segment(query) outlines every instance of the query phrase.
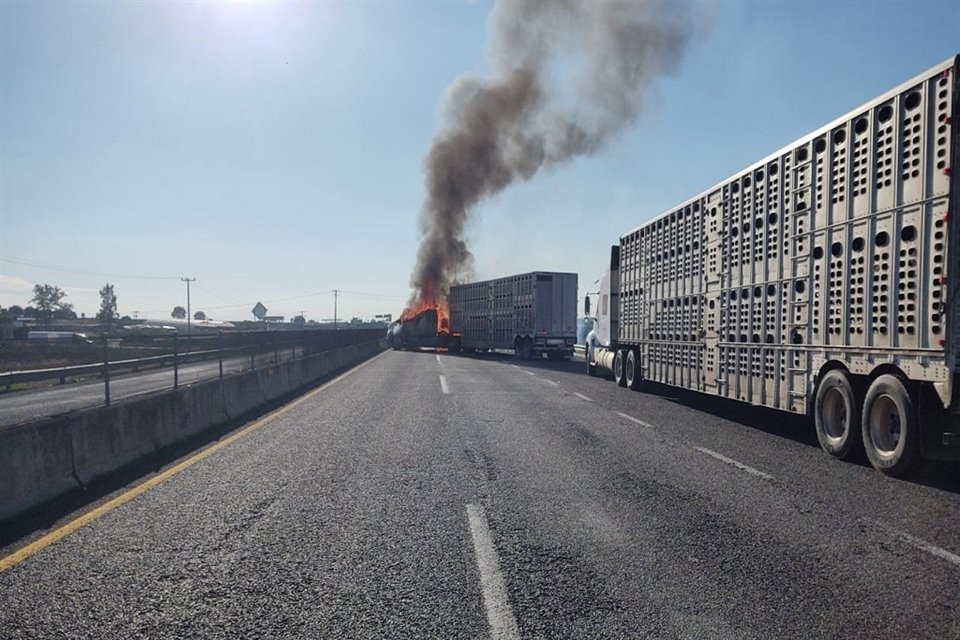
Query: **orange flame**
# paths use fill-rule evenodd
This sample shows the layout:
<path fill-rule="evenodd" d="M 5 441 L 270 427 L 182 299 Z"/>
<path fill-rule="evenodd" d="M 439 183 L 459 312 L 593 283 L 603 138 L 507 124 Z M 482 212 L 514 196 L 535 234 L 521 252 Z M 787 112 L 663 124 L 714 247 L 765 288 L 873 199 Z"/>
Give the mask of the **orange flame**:
<path fill-rule="evenodd" d="M 400 316 L 400 322 L 405 322 L 415 318 L 421 314 L 432 309 L 436 309 L 437 319 L 437 333 L 449 333 L 449 313 L 448 302 L 445 296 L 439 296 L 435 293 L 433 284 L 431 283 L 419 292 L 413 303 L 404 310 Z"/>

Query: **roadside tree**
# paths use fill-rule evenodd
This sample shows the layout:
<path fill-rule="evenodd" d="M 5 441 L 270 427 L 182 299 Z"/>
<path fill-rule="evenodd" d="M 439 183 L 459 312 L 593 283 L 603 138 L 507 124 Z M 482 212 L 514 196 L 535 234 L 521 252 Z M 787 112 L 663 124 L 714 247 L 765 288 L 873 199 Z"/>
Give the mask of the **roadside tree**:
<path fill-rule="evenodd" d="M 97 317 L 103 327 L 110 328 L 118 317 L 117 306 L 117 297 L 114 290 L 114 285 L 107 283 L 99 292 L 101 300 L 101 305 Z"/>
<path fill-rule="evenodd" d="M 72 310 L 72 305 L 63 301 L 67 295 L 63 290 L 55 286 L 47 284 L 39 285 L 34 286 L 33 290 L 34 294 L 30 302 L 36 304 L 37 318 L 43 320 L 49 320 L 55 317 L 69 319 L 75 319 L 76 315 Z"/>

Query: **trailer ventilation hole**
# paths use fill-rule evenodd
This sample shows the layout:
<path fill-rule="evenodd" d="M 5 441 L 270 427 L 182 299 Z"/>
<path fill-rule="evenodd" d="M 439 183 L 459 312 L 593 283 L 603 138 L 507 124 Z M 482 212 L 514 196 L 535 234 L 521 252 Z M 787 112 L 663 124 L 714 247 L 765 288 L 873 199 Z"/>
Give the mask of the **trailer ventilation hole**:
<path fill-rule="evenodd" d="M 818 246 L 814 248 L 813 255 L 814 259 L 820 260 L 823 256 L 823 248 L 819 246 Z"/>
<path fill-rule="evenodd" d="M 801 148 L 797 149 L 795 154 L 796 156 L 795 161 L 798 163 L 802 163 L 808 159 L 808 151 L 806 147 Z"/>
<path fill-rule="evenodd" d="M 803 280 L 797 280 L 794 286 L 796 293 L 801 294 L 805 291 L 805 284 Z"/>
<path fill-rule="evenodd" d="M 770 296 L 774 296 L 776 292 L 776 286 L 773 284 L 769 284 L 767 287 L 767 295 Z"/>
<path fill-rule="evenodd" d="M 868 127 L 868 123 L 866 118 L 859 118 L 854 125 L 854 129 L 857 134 L 862 134 L 866 131 Z"/>
<path fill-rule="evenodd" d="M 882 247 L 889 245 L 889 235 L 886 231 L 882 231 L 877 234 L 875 242 L 877 246 Z"/>
<path fill-rule="evenodd" d="M 917 91 L 913 91 L 907 95 L 905 100 L 904 105 L 907 110 L 912 110 L 916 108 L 920 105 L 921 99 L 921 94 Z"/>
<path fill-rule="evenodd" d="M 815 142 L 814 149 L 817 154 L 825 152 L 826 145 L 825 140 L 822 138 Z"/>
<path fill-rule="evenodd" d="M 776 224 L 778 220 L 778 216 L 775 212 L 771 212 L 768 217 L 768 224 L 772 226 Z"/>
<path fill-rule="evenodd" d="M 915 240 L 917 235 L 917 229 L 913 226 L 907 226 L 902 229 L 901 234 L 901 239 L 905 242 L 911 242 Z"/>
<path fill-rule="evenodd" d="M 844 129 L 840 129 L 835 132 L 833 137 L 834 143 L 839 145 L 844 143 L 846 138 L 846 132 Z"/>
<path fill-rule="evenodd" d="M 893 108 L 889 105 L 885 105 L 879 110 L 878 115 L 878 119 L 880 123 L 885 123 L 891 119 L 893 115 Z"/>
<path fill-rule="evenodd" d="M 860 237 L 856 237 L 852 242 L 851 248 L 856 252 L 860 252 L 864 249 L 865 243 L 864 239 Z"/>
<path fill-rule="evenodd" d="M 754 176 L 757 182 L 761 182 L 764 178 L 764 173 L 762 169 L 758 169 L 755 173 Z"/>
<path fill-rule="evenodd" d="M 831 248 L 831 252 L 834 257 L 838 257 L 842 255 L 843 251 L 843 245 L 838 242 L 832 244 Z"/>

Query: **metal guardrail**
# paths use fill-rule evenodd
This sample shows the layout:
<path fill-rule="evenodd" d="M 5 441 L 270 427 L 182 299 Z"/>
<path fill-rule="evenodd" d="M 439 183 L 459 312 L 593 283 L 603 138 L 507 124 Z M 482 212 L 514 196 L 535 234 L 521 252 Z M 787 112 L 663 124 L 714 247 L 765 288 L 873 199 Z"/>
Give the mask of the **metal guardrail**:
<path fill-rule="evenodd" d="M 181 363 L 202 361 L 215 358 L 221 353 L 228 356 L 241 352 L 249 351 L 249 349 L 232 349 L 222 351 L 216 350 L 210 350 L 181 354 L 171 353 L 141 358 L 51 368 L 0 373 L 0 386 L 9 390 L 11 386 L 15 384 L 57 379 L 63 384 L 68 377 L 103 373 L 106 364 L 111 372 L 125 370 L 136 370 L 140 368 L 156 364 L 173 364 L 174 359 Z"/>
<path fill-rule="evenodd" d="M 106 404 L 110 404 L 110 373 L 138 370 L 142 368 L 157 366 L 162 367 L 172 365 L 174 377 L 173 387 L 177 389 L 179 365 L 186 363 L 219 360 L 219 376 L 223 376 L 223 359 L 249 355 L 251 369 L 256 367 L 256 357 L 270 354 L 274 355 L 274 361 L 280 361 L 280 354 L 290 352 L 292 359 L 321 351 L 339 346 L 360 343 L 368 332 L 371 337 L 380 334 L 380 330 L 355 330 L 339 332 L 320 331 L 262 332 L 258 335 L 221 334 L 201 337 L 207 342 L 215 340 L 216 348 L 190 352 L 187 338 L 187 352 L 180 352 L 177 337 L 172 341 L 172 351 L 156 356 L 110 361 L 108 356 L 107 337 L 103 338 L 103 360 L 93 363 L 43 369 L 0 373 L 0 388 L 10 391 L 13 385 L 50 380 L 58 380 L 60 384 L 65 384 L 67 378 L 88 375 L 98 375 L 103 378 Z M 228 339 L 232 341 L 243 340 L 246 344 L 224 347 Z"/>

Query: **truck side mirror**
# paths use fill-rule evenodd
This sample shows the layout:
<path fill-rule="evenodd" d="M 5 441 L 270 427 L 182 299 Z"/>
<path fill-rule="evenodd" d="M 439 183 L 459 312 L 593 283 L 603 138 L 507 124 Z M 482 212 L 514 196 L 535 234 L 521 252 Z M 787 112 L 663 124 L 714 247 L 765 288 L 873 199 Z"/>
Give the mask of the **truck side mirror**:
<path fill-rule="evenodd" d="M 590 298 L 588 294 L 584 299 L 584 315 L 589 317 L 590 313 Z"/>

